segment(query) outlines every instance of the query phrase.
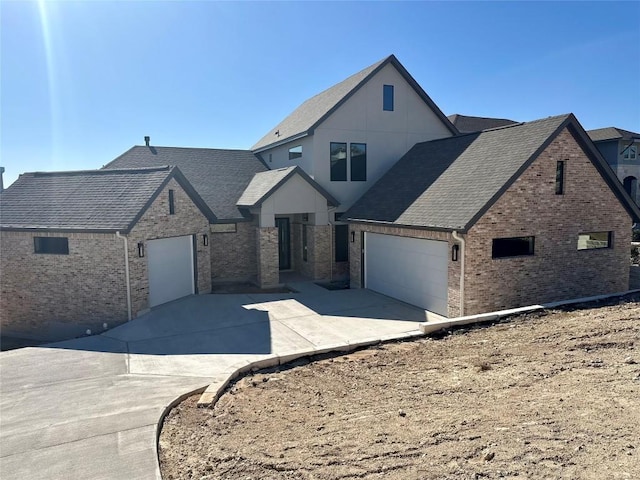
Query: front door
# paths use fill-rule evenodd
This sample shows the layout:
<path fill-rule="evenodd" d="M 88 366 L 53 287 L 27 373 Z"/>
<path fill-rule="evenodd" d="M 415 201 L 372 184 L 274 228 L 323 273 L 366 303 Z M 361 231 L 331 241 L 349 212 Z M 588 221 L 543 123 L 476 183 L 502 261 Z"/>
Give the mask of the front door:
<path fill-rule="evenodd" d="M 287 270 L 291 268 L 290 253 L 290 229 L 289 218 L 276 218 L 275 222 L 278 229 L 278 241 L 279 263 L 279 270 Z"/>

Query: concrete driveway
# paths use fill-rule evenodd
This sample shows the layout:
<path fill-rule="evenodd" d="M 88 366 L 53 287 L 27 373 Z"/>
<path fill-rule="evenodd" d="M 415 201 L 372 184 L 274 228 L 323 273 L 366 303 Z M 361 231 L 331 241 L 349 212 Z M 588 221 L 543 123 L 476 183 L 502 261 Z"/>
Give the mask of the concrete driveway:
<path fill-rule="evenodd" d="M 329 291 L 310 283 L 291 284 L 299 293 L 288 294 L 214 295 L 194 296 L 159 307 L 145 316 L 97 336 L 0 353 L 0 479 L 160 479 L 156 449 L 157 424 L 167 406 L 186 393 L 211 385 L 209 391 L 217 392 L 237 370 L 255 362 L 273 362 L 370 341 L 420 335 L 417 322 L 426 321 L 425 312 L 366 290 Z"/>

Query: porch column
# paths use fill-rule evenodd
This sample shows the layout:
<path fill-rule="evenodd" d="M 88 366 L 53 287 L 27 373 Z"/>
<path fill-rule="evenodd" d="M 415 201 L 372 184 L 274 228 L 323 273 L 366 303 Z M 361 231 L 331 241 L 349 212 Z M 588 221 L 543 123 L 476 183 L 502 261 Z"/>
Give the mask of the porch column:
<path fill-rule="evenodd" d="M 258 266 L 257 277 L 259 288 L 267 288 L 279 285 L 279 265 L 278 242 L 278 229 L 275 227 L 258 227 L 256 236 L 257 250 L 257 260 Z"/>
<path fill-rule="evenodd" d="M 312 278 L 315 280 L 326 280 L 330 278 L 330 272 L 332 259 L 331 242 L 331 225 L 308 225 L 308 248 L 307 252 Z"/>

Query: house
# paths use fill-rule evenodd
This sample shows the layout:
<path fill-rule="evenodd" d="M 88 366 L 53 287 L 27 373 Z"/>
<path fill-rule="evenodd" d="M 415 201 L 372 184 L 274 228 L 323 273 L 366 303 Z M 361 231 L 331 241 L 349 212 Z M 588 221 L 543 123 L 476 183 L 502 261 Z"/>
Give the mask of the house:
<path fill-rule="evenodd" d="M 509 125 L 517 123 L 515 121 L 507 119 L 483 117 L 461 115 L 459 114 L 448 115 L 447 117 L 460 133 L 471 133 L 485 130 Z"/>
<path fill-rule="evenodd" d="M 640 178 L 640 133 L 637 133 L 613 127 L 608 127 L 599 129 L 591 130 L 587 132 L 592 141 L 623 184 L 626 191 L 637 204 L 640 205 L 640 190 L 638 187 L 638 181 Z"/>
<path fill-rule="evenodd" d="M 562 115 L 541 120 L 417 144 L 343 215 L 350 223 L 350 277 L 352 286 L 369 288 L 445 316 L 467 315 L 526 305 L 628 290 L 629 282 L 629 249 L 632 219 L 640 218 L 639 212 L 573 115 Z"/>
<path fill-rule="evenodd" d="M 98 328 L 136 316 L 157 305 L 193 293 L 207 293 L 216 282 L 252 281 L 265 288 L 284 283 L 281 273 L 293 271 L 314 280 L 349 279 L 352 288 L 369 288 L 447 317 L 558 299 L 616 292 L 628 289 L 628 246 L 632 221 L 640 218 L 640 212 L 572 114 L 519 124 L 497 119 L 456 116 L 452 124 L 394 56 L 389 56 L 308 100 L 266 134 L 250 151 L 152 146 L 149 137 L 97 171 L 24 174 L 0 196 L 2 329 L 40 331 L 69 325 Z"/>
<path fill-rule="evenodd" d="M 10 187 L 2 192 L 0 200 L 1 322 L 3 333 L 13 332 L 48 339 L 62 338 L 84 333 L 86 328 L 102 331 L 104 322 L 110 326 L 123 322 L 156 305 L 187 295 L 211 290 L 209 225 L 216 217 L 176 166 L 138 169 L 122 169 L 22 174 Z"/>

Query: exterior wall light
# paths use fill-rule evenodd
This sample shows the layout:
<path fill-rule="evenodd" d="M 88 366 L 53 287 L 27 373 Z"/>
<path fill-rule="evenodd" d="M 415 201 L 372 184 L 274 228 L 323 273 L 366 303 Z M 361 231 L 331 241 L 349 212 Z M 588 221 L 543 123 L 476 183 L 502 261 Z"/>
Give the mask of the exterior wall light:
<path fill-rule="evenodd" d="M 452 261 L 458 261 L 459 247 L 459 245 L 458 244 L 454 244 L 452 247 L 452 258 L 451 256 Z"/>
<path fill-rule="evenodd" d="M 355 231 L 351 231 L 351 243 L 354 243 L 355 241 Z"/>
<path fill-rule="evenodd" d="M 208 246 L 209 244 L 209 239 L 207 234 L 203 234 L 202 239 L 203 237 L 203 244 L 204 246 Z"/>
<path fill-rule="evenodd" d="M 140 258 L 144 257 L 145 255 L 144 248 L 144 244 L 143 242 L 139 242 L 137 245 L 138 249 L 138 254 Z"/>

